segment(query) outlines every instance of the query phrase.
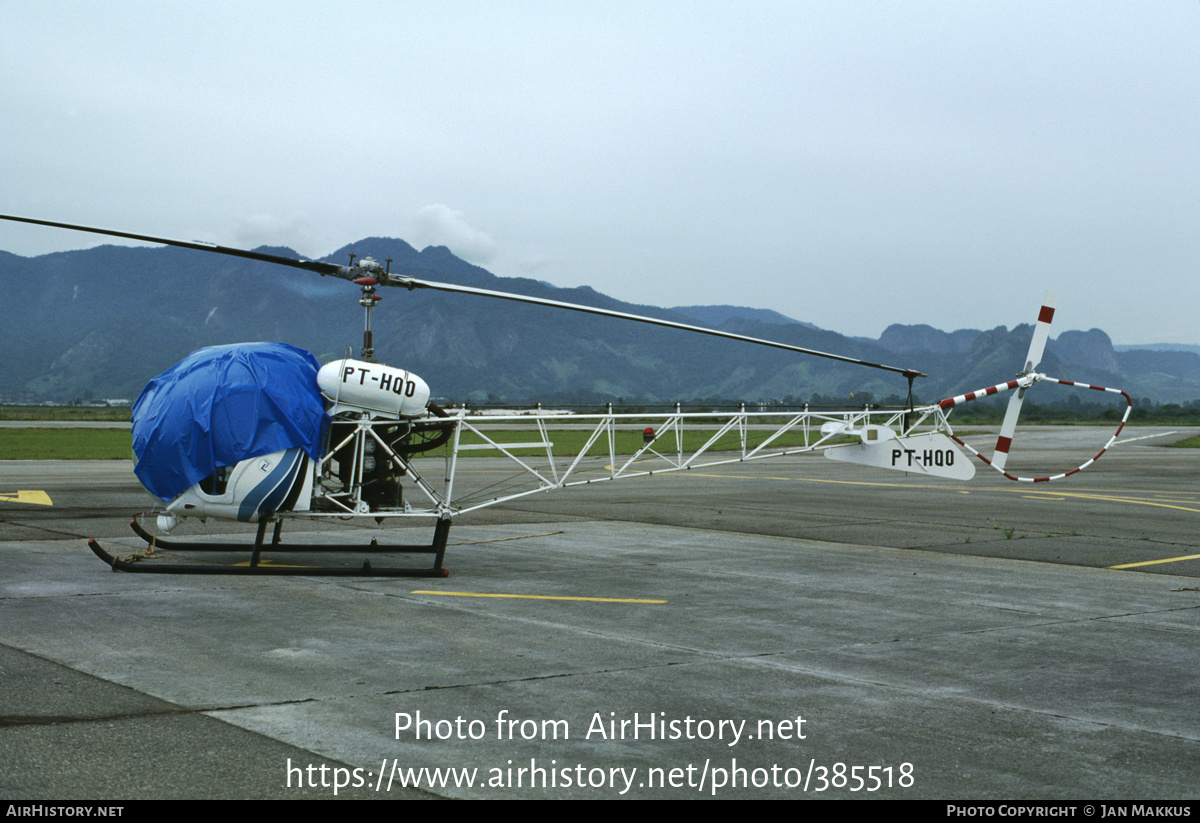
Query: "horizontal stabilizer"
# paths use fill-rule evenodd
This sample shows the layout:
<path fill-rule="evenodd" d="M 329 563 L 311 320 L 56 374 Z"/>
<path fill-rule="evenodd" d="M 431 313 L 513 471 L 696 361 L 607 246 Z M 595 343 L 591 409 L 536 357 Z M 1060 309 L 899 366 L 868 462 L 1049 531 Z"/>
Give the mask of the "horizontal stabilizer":
<path fill-rule="evenodd" d="M 966 481 L 974 477 L 975 471 L 973 462 L 944 434 L 935 432 L 874 442 L 832 447 L 825 450 L 825 456 L 832 460 L 913 473 Z"/>

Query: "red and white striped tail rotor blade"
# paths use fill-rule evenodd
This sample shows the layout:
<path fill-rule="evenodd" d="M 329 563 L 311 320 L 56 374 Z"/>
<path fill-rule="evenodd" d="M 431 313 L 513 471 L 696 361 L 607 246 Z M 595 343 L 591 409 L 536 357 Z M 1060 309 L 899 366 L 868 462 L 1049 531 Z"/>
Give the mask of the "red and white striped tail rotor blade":
<path fill-rule="evenodd" d="M 1032 372 L 1040 363 L 1048 340 L 1050 328 L 1057 302 L 1057 294 L 1047 291 L 1045 295 L 1033 333 L 1022 375 Z M 1004 469 L 1011 446 L 1024 397 L 1027 388 L 1020 388 L 1010 399 L 1002 425 L 993 456 L 992 463 L 999 469 Z"/>
<path fill-rule="evenodd" d="M 1000 470 L 1004 469 L 1012 441 L 1024 396 L 1026 390 L 1022 388 L 1015 392 L 1009 402 L 992 459 L 992 464 Z"/>
<path fill-rule="evenodd" d="M 1051 324 L 1055 310 L 1058 297 L 1054 292 L 1046 291 L 1034 331 L 1023 372 L 1024 374 L 1037 368 L 1043 355 L 1048 339 Z"/>

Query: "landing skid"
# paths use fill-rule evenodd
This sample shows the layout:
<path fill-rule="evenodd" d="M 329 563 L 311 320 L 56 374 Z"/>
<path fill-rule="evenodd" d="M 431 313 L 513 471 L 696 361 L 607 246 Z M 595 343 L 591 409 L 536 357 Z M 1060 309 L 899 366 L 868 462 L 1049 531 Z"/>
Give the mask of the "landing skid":
<path fill-rule="evenodd" d="M 93 537 L 88 544 L 92 551 L 115 571 L 168 574 L 249 575 L 359 577 L 447 577 L 449 572 L 442 566 L 451 520 L 438 519 L 432 543 L 427 545 L 380 545 L 374 537 L 368 546 L 350 546 L 319 544 L 281 544 L 280 539 L 282 521 L 276 520 L 271 542 L 265 543 L 266 530 L 271 518 L 264 518 L 259 524 L 249 563 L 245 565 L 173 564 L 148 563 L 118 559 L 107 553 Z M 434 555 L 432 568 L 415 568 L 373 567 L 367 559 L 361 567 L 279 566 L 261 565 L 261 556 L 264 551 L 275 553 L 338 553 L 383 554 L 420 553 Z M 158 538 L 145 531 L 135 519 L 131 523 L 132 530 L 147 543 L 152 551 L 157 548 L 174 551 L 221 552 L 228 553 L 247 548 L 236 544 L 168 541 Z"/>

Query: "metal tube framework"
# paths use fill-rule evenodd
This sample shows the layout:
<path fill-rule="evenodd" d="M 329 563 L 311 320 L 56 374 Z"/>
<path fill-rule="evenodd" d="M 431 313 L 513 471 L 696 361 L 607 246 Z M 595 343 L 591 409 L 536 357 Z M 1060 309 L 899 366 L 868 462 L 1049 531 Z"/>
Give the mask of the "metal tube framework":
<path fill-rule="evenodd" d="M 608 481 L 815 452 L 845 442 L 846 435 L 869 425 L 883 425 L 905 434 L 918 429 L 952 433 L 945 409 L 935 405 L 893 410 L 868 409 L 836 411 L 747 412 L 744 406 L 737 412 L 675 412 L 656 414 L 621 414 L 612 412 L 590 415 L 545 412 L 505 415 L 471 415 L 461 410 L 450 415 L 456 426 L 443 457 L 420 457 L 399 455 L 373 428 L 377 426 L 396 426 L 396 420 L 363 420 L 318 464 L 318 474 L 329 472 L 332 455 L 354 441 L 350 449 L 355 465 L 350 468 L 351 487 L 337 492 L 317 491 L 332 511 L 296 512 L 293 517 L 434 517 L 444 519 L 538 493 Z M 367 438 L 373 440 L 421 499 L 418 504 L 405 499 L 402 507 L 369 509 L 361 497 Z M 487 487 L 463 492 L 459 475 L 463 451 L 482 451 L 502 460 L 509 474 Z M 565 427 L 589 432 L 578 451 L 556 453 L 552 432 Z M 644 426 L 654 426 L 656 435 L 630 455 L 618 455 L 618 435 L 640 434 Z M 512 427 L 528 428 L 536 438 L 527 442 L 502 442 L 493 435 L 498 427 L 507 431 Z M 440 490 L 425 478 L 434 461 L 444 461 L 444 476 Z M 773 446 L 790 433 L 800 433 L 800 445 Z M 687 443 L 690 436 L 703 437 L 702 445 L 688 449 Z M 736 438 L 737 446 L 731 450 L 723 447 L 731 437 Z M 480 442 L 463 443 L 465 433 Z M 536 456 L 517 454 L 534 449 Z"/>

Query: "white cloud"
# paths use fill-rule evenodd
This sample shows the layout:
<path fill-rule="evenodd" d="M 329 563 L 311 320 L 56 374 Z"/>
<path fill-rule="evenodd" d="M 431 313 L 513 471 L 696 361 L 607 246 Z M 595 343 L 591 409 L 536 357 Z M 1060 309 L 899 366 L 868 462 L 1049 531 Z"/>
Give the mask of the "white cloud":
<path fill-rule="evenodd" d="M 299 214 L 283 217 L 270 214 L 259 214 L 247 217 L 239 218 L 234 228 L 235 246 L 250 249 L 265 245 L 274 246 L 283 246 L 305 253 L 312 253 L 310 249 L 313 239 L 313 229 L 307 217 Z"/>
<path fill-rule="evenodd" d="M 497 245 L 491 236 L 470 226 L 463 218 L 462 214 L 444 205 L 435 204 L 420 208 L 407 223 L 405 234 L 407 240 L 417 248 L 432 245 L 442 245 L 448 247 L 454 254 L 472 263 L 481 264 L 489 262 L 496 255 Z"/>
<path fill-rule="evenodd" d="M 567 267 L 568 262 L 564 257 L 544 254 L 534 254 L 518 261 L 517 266 L 524 275 L 536 275 L 548 271 L 559 271 Z"/>

